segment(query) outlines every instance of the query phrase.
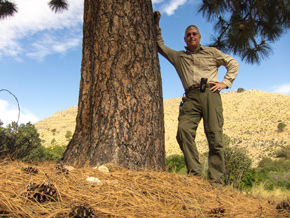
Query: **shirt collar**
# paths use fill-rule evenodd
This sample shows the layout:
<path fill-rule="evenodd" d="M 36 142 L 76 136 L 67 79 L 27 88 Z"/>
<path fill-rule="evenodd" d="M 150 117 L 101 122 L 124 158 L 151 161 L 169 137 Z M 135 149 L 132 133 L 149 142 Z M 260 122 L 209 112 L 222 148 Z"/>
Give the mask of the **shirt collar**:
<path fill-rule="evenodd" d="M 192 52 L 193 51 L 189 51 L 187 46 L 183 46 L 185 47 L 185 52 L 188 53 L 195 53 L 199 51 L 200 50 L 204 50 L 204 46 L 200 45 L 200 49 L 196 51 Z"/>

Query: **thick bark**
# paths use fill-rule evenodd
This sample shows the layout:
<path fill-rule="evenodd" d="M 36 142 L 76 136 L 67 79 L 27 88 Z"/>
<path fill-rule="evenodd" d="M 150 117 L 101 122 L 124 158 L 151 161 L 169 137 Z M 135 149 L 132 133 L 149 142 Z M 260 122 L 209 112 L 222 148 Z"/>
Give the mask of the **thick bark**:
<path fill-rule="evenodd" d="M 75 133 L 63 157 L 64 162 L 78 166 L 103 164 L 110 162 L 132 169 L 144 168 L 165 170 L 164 126 L 162 89 L 160 69 L 155 39 L 155 34 L 153 26 L 152 5 L 151 0 L 85 0 L 83 35 L 83 54 L 77 119 Z"/>

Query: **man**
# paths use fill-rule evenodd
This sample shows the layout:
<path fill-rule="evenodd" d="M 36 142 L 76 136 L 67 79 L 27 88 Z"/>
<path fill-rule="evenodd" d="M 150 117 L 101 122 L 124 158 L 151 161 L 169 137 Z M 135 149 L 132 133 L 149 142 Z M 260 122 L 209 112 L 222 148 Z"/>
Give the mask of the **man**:
<path fill-rule="evenodd" d="M 185 33 L 184 40 L 186 44 L 185 51 L 176 51 L 165 46 L 161 34 L 161 30 L 159 27 L 159 23 L 161 16 L 160 12 L 154 11 L 154 19 L 157 37 L 158 52 L 166 58 L 175 68 L 182 82 L 185 92 L 185 97 L 183 97 L 183 104 L 180 111 L 177 135 L 177 140 L 181 149 L 184 154 L 186 165 L 189 173 L 200 177 L 202 173 L 202 168 L 199 159 L 199 154 L 195 142 L 196 131 L 201 118 L 203 118 L 204 126 L 204 130 L 208 141 L 209 147 L 208 163 L 209 169 L 209 178 L 212 183 L 217 184 L 223 184 L 223 177 L 225 169 L 224 151 L 222 141 L 223 112 L 220 91 L 226 88 L 231 88 L 233 82 L 238 72 L 239 65 L 237 61 L 233 58 L 212 47 L 205 47 L 200 44 L 201 36 L 199 30 L 194 24 L 186 28 Z M 222 82 L 218 81 L 218 68 L 222 65 L 227 68 L 227 72 Z"/>

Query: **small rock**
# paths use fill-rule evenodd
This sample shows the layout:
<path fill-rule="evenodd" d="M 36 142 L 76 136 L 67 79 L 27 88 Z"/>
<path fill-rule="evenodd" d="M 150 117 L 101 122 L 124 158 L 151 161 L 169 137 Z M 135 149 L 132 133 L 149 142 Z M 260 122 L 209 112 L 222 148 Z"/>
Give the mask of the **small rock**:
<path fill-rule="evenodd" d="M 102 185 L 103 184 L 102 181 L 101 182 L 98 178 L 94 177 L 89 177 L 85 180 L 87 181 L 95 183 L 98 185 Z"/>
<path fill-rule="evenodd" d="M 65 166 L 66 169 L 70 171 L 74 170 L 74 167 L 70 166 Z"/>
<path fill-rule="evenodd" d="M 118 180 L 105 180 L 105 183 L 110 184 L 118 184 L 119 183 Z"/>
<path fill-rule="evenodd" d="M 103 166 L 98 167 L 98 170 L 101 172 L 108 173 L 109 171 L 109 170 L 106 166 L 102 165 Z"/>

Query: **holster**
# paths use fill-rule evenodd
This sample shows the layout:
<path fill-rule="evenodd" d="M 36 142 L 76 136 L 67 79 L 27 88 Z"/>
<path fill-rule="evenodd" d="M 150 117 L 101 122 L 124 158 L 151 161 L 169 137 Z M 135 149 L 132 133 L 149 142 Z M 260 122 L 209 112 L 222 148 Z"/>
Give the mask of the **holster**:
<path fill-rule="evenodd" d="M 205 92 L 207 83 L 207 81 L 209 79 L 205 78 L 201 78 L 200 87 L 200 92 Z"/>

